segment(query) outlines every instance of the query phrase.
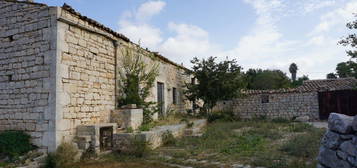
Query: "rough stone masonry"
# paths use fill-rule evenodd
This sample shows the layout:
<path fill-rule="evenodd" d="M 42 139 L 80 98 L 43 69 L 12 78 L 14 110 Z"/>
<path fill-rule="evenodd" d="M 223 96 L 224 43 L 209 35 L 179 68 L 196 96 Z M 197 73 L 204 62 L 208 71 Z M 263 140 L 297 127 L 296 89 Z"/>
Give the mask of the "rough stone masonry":
<path fill-rule="evenodd" d="M 136 45 L 124 36 L 77 12 L 68 5 L 61 7 L 51 7 L 43 4 L 24 1 L 8 0 L 0 0 L 0 131 L 7 130 L 23 130 L 31 135 L 33 143 L 45 151 L 54 151 L 59 144 L 64 141 L 71 141 L 76 135 L 76 127 L 83 125 L 90 125 L 101 124 L 110 122 L 110 113 L 116 108 L 117 80 L 117 69 L 122 61 L 121 49 L 132 48 Z M 141 48 L 145 52 L 150 53 L 153 57 L 145 57 L 144 61 L 150 65 L 159 63 L 159 74 L 155 82 L 164 84 L 163 99 L 165 109 L 172 109 L 183 112 L 188 105 L 183 95 L 184 82 L 191 79 L 185 75 L 185 68 L 160 55 Z M 156 86 L 151 89 L 152 94 L 148 99 L 153 102 L 158 99 Z"/>
<path fill-rule="evenodd" d="M 353 117 L 348 116 L 341 114 L 331 113 L 328 120 L 328 129 L 321 141 L 321 145 L 319 154 L 318 159 L 318 168 L 357 168 L 357 116 Z"/>

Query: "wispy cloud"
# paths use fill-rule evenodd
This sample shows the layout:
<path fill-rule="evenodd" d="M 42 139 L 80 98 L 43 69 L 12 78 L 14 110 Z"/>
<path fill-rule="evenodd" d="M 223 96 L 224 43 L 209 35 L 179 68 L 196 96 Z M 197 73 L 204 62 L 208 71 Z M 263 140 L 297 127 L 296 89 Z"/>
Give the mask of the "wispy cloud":
<path fill-rule="evenodd" d="M 193 24 L 179 23 L 171 21 L 167 23 L 167 27 L 161 29 L 150 24 L 151 19 L 160 14 L 165 8 L 166 2 L 160 1 L 149 1 L 141 5 L 133 12 L 126 12 L 119 22 L 119 32 L 123 33 L 134 41 L 141 41 L 142 46 L 158 51 L 167 57 L 178 63 L 183 62 L 186 66 L 190 66 L 189 61 L 195 56 L 202 58 L 209 56 L 219 56 L 219 60 L 228 57 L 237 59 L 245 69 L 252 68 L 276 68 L 281 69 L 288 73 L 288 67 L 290 63 L 294 62 L 298 64 L 299 68 L 299 74 L 309 74 L 311 78 L 324 78 L 327 73 L 332 71 L 337 63 L 343 61 L 344 48 L 335 45 L 341 36 L 330 31 L 336 31 L 336 26 L 340 27 L 342 31 L 347 20 L 352 18 L 352 13 L 357 11 L 357 2 L 343 0 L 345 5 L 336 5 L 336 0 L 303 0 L 294 4 L 294 8 L 284 0 L 243 0 L 246 4 L 250 5 L 255 12 L 257 17 L 254 25 L 246 35 L 237 40 L 237 44 L 230 49 L 222 50 L 219 44 L 214 43 L 210 38 L 210 33 L 203 28 Z M 303 34 L 297 39 L 288 39 L 279 26 L 279 22 L 284 19 L 291 19 L 297 15 L 305 15 L 328 7 L 335 8 L 321 15 L 320 21 L 310 32 Z M 173 35 L 164 37 L 161 31 L 170 31 Z"/>

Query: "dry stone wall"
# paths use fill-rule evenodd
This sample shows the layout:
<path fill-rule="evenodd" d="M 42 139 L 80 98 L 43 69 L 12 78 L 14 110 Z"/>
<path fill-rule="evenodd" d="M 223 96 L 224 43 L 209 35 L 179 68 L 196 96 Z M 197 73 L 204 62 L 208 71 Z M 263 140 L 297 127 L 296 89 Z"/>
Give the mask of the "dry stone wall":
<path fill-rule="evenodd" d="M 318 96 L 317 92 L 308 92 L 304 93 L 291 93 L 269 94 L 264 94 L 250 95 L 237 99 L 233 100 L 233 111 L 236 116 L 242 118 L 251 118 L 255 117 L 264 116 L 270 118 L 282 118 L 291 119 L 295 117 L 304 116 L 309 116 L 310 119 L 318 119 L 318 113 L 319 109 L 318 102 Z"/>
<path fill-rule="evenodd" d="M 357 168 L 357 147 L 356 149 L 357 143 L 357 116 L 353 117 L 348 116 L 341 114 L 331 113 L 328 120 L 328 129 L 321 141 L 321 145 L 319 155 L 317 159 L 319 163 L 317 167 L 320 168 Z"/>
<path fill-rule="evenodd" d="M 52 37 L 55 33 L 56 21 L 56 8 L 52 8 L 42 5 L 36 5 L 18 2 L 0 1 L 0 131 L 7 130 L 23 130 L 30 134 L 34 144 L 45 150 L 50 146 L 53 146 L 54 126 L 55 128 L 54 117 L 54 108 L 53 103 L 55 99 L 55 92 L 53 84 L 55 76 L 55 66 L 53 60 L 56 47 L 56 39 Z"/>

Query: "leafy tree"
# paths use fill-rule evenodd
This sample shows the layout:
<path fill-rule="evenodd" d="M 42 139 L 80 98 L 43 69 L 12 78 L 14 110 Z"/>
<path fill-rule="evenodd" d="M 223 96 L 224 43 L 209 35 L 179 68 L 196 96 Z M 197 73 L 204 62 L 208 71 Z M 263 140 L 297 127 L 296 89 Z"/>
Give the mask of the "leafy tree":
<path fill-rule="evenodd" d="M 297 87 L 303 85 L 304 81 L 309 80 L 309 77 L 306 75 L 302 75 L 304 76 L 297 78 L 299 79 L 293 82 L 292 83 L 293 87 Z"/>
<path fill-rule="evenodd" d="M 296 80 L 296 76 L 298 68 L 296 64 L 294 63 L 292 63 L 289 67 L 289 72 L 290 72 L 292 77 L 291 78 L 293 81 L 294 83 Z"/>
<path fill-rule="evenodd" d="M 339 44 L 350 47 L 351 49 L 346 51 L 347 55 L 351 57 L 351 59 L 350 60 L 346 62 L 342 62 L 338 64 L 337 63 L 336 72 L 339 78 L 349 77 L 353 77 L 357 78 L 357 64 L 355 59 L 357 58 L 357 36 L 355 33 L 351 33 L 353 34 L 350 34 L 346 37 L 339 41 Z M 357 20 L 347 23 L 346 27 L 351 30 L 357 30 Z M 357 13 L 355 16 L 357 17 Z"/>
<path fill-rule="evenodd" d="M 337 77 L 335 73 L 330 73 L 326 75 L 326 78 L 329 79 L 336 79 Z"/>
<path fill-rule="evenodd" d="M 340 78 L 351 77 L 357 77 L 357 63 L 356 63 L 352 61 L 348 61 L 346 62 L 342 62 L 338 64 L 337 63 L 336 72 Z"/>
<path fill-rule="evenodd" d="M 350 34 L 346 37 L 342 39 L 339 43 L 344 46 L 349 46 L 353 49 L 346 51 L 347 55 L 351 57 L 352 58 L 357 58 L 357 36 L 354 32 L 353 34 Z M 357 29 L 357 18 L 356 20 L 351 22 L 347 23 L 346 27 L 351 30 Z M 357 14 L 354 15 L 357 17 Z"/>
<path fill-rule="evenodd" d="M 274 89 L 287 88 L 291 87 L 291 82 L 290 80 L 285 73 L 280 70 L 271 70 L 253 69 L 249 69 L 245 74 L 245 78 L 248 84 L 247 85 L 247 89 L 261 90 Z"/>
<path fill-rule="evenodd" d="M 204 59 L 200 60 L 198 58 L 194 58 L 191 62 L 193 64 L 192 71 L 189 72 L 189 74 L 193 75 L 197 82 L 193 83 L 187 84 L 187 89 L 186 94 L 187 98 L 191 101 L 203 100 L 204 103 L 202 108 L 203 112 L 208 112 L 215 106 L 217 101 L 231 99 L 238 96 L 240 93 L 240 89 L 245 88 L 245 82 L 243 78 L 242 69 L 235 60 L 227 60 L 217 63 L 216 61 L 216 57 L 209 57 L 208 59 Z"/>
<path fill-rule="evenodd" d="M 151 107 L 149 107 L 155 103 L 153 102 L 145 102 L 146 98 L 150 95 L 150 90 L 154 85 L 155 80 L 158 75 L 159 64 L 155 63 L 150 65 L 144 62 L 143 57 L 144 55 L 148 58 L 155 59 L 155 57 L 150 53 L 140 48 L 140 46 L 135 46 L 132 48 L 122 49 L 121 52 L 122 58 L 118 70 L 119 74 L 118 87 L 119 94 L 118 101 L 119 106 L 130 104 L 135 104 L 139 107 L 144 108 L 144 123 L 149 122 L 148 120 L 151 120 Z"/>

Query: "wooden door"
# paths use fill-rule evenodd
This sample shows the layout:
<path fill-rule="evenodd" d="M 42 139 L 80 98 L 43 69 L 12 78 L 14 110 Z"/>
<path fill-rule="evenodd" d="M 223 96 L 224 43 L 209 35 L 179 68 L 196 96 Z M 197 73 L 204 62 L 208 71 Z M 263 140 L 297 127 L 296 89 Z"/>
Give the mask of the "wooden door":
<path fill-rule="evenodd" d="M 319 100 L 319 116 L 321 120 L 325 120 L 328 119 L 330 113 L 334 112 L 351 116 L 357 115 L 357 90 L 343 90 L 339 91 L 333 91 L 319 92 L 318 96 Z"/>

